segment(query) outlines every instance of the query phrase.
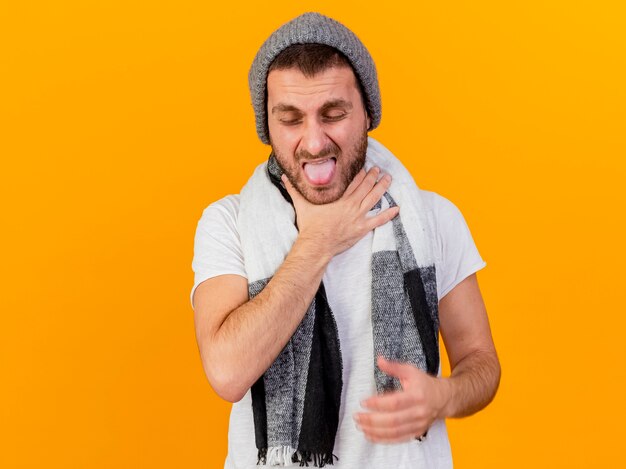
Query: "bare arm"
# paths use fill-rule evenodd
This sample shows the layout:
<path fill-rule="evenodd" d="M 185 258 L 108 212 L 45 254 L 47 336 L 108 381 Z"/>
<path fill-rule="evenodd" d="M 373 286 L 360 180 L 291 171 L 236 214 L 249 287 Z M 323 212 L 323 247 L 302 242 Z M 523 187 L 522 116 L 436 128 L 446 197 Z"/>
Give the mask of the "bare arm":
<path fill-rule="evenodd" d="M 499 384 L 501 372 L 500 365 L 492 338 L 486 310 L 479 288 L 476 274 L 472 274 L 462 281 L 440 301 L 439 308 L 441 332 L 450 361 L 452 372 L 447 381 L 449 395 L 442 415 L 446 417 L 461 417 L 473 414 L 486 406 L 495 396 Z"/>
<path fill-rule="evenodd" d="M 301 321 L 318 288 L 325 268 L 329 260 L 327 254 L 316 249 L 315 244 L 298 239 L 282 265 L 268 284 L 256 297 L 248 302 L 248 287 L 246 278 L 236 275 L 224 275 L 209 279 L 198 286 L 194 295 L 196 334 L 206 374 L 215 391 L 223 398 L 232 402 L 238 401 L 279 354 Z"/>
<path fill-rule="evenodd" d="M 207 280 L 197 287 L 194 296 L 196 335 L 204 368 L 210 383 L 221 397 L 232 402 L 239 401 L 277 357 L 301 321 L 319 286 L 326 266 L 332 257 L 353 245 L 368 232 L 392 219 L 399 212 L 396 206 L 369 218 L 365 216 L 389 187 L 390 179 L 383 178 L 377 183 L 378 169 L 372 169 L 366 174 L 363 170 L 354 179 L 340 200 L 327 205 L 312 205 L 305 201 L 288 182 L 284 181 L 296 207 L 299 235 L 287 257 L 268 284 L 257 296 L 248 301 L 247 280 L 238 275 L 224 275 Z"/>

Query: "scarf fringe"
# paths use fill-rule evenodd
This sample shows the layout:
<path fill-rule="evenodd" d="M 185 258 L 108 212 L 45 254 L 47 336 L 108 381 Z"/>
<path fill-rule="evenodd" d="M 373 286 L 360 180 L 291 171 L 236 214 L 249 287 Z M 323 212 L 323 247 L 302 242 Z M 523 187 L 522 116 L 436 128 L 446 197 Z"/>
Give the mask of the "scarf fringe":
<path fill-rule="evenodd" d="M 281 447 L 260 448 L 258 451 L 258 458 L 257 465 L 280 466 L 291 466 L 299 462 L 299 467 L 309 467 L 311 462 L 313 467 L 324 467 L 327 465 L 334 465 L 334 460 L 339 458 L 331 453 L 314 453 L 310 451 L 299 451 L 289 446 L 279 446 Z"/>
<path fill-rule="evenodd" d="M 327 465 L 334 465 L 334 459 L 339 460 L 337 456 L 331 453 L 313 453 L 309 451 L 298 451 L 293 455 L 292 459 L 294 463 L 300 462 L 300 467 L 306 466 L 307 467 L 309 466 L 308 462 L 313 462 L 313 467 L 323 467 Z"/>

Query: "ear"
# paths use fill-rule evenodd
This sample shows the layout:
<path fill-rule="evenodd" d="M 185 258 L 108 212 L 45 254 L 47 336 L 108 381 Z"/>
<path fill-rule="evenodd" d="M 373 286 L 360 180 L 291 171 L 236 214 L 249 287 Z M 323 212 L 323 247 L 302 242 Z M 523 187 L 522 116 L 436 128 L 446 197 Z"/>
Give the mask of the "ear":
<path fill-rule="evenodd" d="M 366 114 L 367 130 L 370 130 L 371 126 L 371 119 L 368 112 L 366 110 Z"/>

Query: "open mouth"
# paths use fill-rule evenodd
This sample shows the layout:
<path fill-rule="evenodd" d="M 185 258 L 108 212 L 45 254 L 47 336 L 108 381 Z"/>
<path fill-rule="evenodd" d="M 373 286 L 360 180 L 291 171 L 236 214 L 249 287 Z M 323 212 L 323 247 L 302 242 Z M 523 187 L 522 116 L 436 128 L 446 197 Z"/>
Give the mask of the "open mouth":
<path fill-rule="evenodd" d="M 303 163 L 302 167 L 305 175 L 308 181 L 309 182 L 314 185 L 325 185 L 331 182 L 334 176 L 336 168 L 336 158 L 332 157 L 317 160 L 313 160 Z"/>

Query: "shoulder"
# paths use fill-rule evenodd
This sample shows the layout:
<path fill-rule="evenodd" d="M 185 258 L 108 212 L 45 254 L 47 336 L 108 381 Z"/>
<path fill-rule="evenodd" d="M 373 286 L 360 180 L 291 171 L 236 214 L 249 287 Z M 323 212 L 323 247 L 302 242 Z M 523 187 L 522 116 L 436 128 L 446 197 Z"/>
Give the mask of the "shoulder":
<path fill-rule="evenodd" d="M 198 222 L 198 231 L 220 229 L 220 227 L 227 228 L 231 230 L 236 230 L 239 207 L 239 200 L 240 196 L 238 194 L 234 195 L 228 195 L 210 204 L 204 209 Z"/>
<path fill-rule="evenodd" d="M 440 240 L 454 238 L 455 234 L 459 235 L 466 230 L 468 230 L 468 226 L 460 209 L 452 201 L 436 192 L 420 189 L 425 210 L 431 214 L 436 234 Z"/>
<path fill-rule="evenodd" d="M 444 247 L 442 245 L 454 239 L 455 235 L 467 228 L 464 218 L 460 210 L 452 201 L 436 192 L 420 189 L 423 201 L 424 208 L 429 214 L 433 223 L 434 232 L 440 249 Z"/>
<path fill-rule="evenodd" d="M 240 194 L 230 194 L 210 204 L 203 210 L 201 219 L 214 219 L 227 218 L 236 220 L 238 215 L 240 198 Z"/>
<path fill-rule="evenodd" d="M 437 217 L 448 217 L 458 215 L 461 213 L 457 206 L 455 204 L 445 197 L 436 192 L 422 189 L 420 189 L 420 193 L 423 199 L 425 209 L 428 211 L 432 211 Z"/>
<path fill-rule="evenodd" d="M 239 238 L 237 226 L 237 219 L 239 208 L 239 195 L 229 195 L 208 205 L 203 211 L 197 225 L 195 240 L 197 250 L 204 253 L 214 250 L 220 252 L 236 252 L 239 257 Z"/>
<path fill-rule="evenodd" d="M 421 190 L 425 210 L 432 212 L 436 242 L 437 272 L 440 299 L 462 280 L 472 273 L 486 266 L 477 248 L 467 222 L 460 209 L 449 199 L 433 191 Z"/>
<path fill-rule="evenodd" d="M 193 308 L 193 294 L 198 285 L 206 279 L 226 274 L 234 274 L 245 277 L 246 275 L 237 227 L 237 217 L 239 206 L 239 195 L 229 195 L 212 203 L 203 210 L 202 215 L 197 225 L 194 241 L 194 254 L 192 262 L 192 269 L 195 274 L 194 285 L 191 292 L 192 306 Z"/>

